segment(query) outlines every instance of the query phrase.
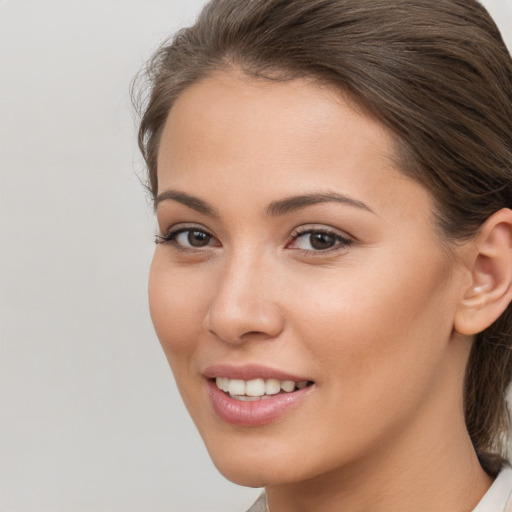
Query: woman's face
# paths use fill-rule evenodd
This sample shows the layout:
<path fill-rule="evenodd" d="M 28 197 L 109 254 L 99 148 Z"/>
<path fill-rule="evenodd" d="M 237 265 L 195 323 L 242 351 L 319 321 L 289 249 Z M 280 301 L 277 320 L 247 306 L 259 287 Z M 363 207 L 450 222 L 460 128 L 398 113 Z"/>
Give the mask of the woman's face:
<path fill-rule="evenodd" d="M 427 431 L 459 412 L 464 360 L 452 339 L 453 319 L 461 289 L 462 273 L 436 237 L 431 198 L 424 188 L 395 170 L 392 138 L 386 129 L 328 88 L 302 81 L 276 83 L 220 74 L 192 86 L 179 97 L 167 120 L 159 149 L 157 214 L 160 236 L 150 274 L 149 294 L 152 320 L 187 407 L 218 469 L 233 481 L 250 486 L 301 481 L 383 455 L 385 450 L 428 437 Z"/>

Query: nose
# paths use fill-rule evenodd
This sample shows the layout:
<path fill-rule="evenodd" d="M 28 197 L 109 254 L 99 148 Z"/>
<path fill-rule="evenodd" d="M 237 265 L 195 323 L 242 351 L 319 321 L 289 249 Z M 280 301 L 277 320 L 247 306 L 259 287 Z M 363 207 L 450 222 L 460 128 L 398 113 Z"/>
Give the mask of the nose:
<path fill-rule="evenodd" d="M 281 309 L 277 301 L 275 273 L 267 266 L 253 258 L 241 256 L 229 262 L 220 274 L 207 313 L 205 321 L 207 330 L 226 343 L 237 344 L 253 339 L 265 340 L 277 338 L 283 330 L 284 320 Z"/>

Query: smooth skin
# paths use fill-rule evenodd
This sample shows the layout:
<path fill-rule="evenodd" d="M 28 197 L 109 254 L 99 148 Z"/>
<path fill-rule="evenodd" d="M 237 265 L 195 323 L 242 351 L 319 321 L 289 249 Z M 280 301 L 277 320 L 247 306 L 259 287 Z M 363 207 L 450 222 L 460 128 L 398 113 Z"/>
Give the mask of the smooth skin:
<path fill-rule="evenodd" d="M 510 300 L 512 212 L 503 209 L 488 220 L 476 238 L 458 246 L 442 239 L 433 219 L 433 201 L 426 189 L 397 170 L 392 134 L 337 91 L 305 80 L 273 82 L 248 78 L 235 71 L 210 77 L 182 92 L 169 114 L 159 147 L 157 214 L 160 238 L 150 273 L 149 294 L 152 319 L 186 405 L 218 469 L 230 480 L 245 486 L 266 486 L 270 512 L 401 512 L 470 512 L 492 483 L 478 463 L 464 424 L 462 397 L 464 373 L 474 335 L 498 318 Z M 217 416 L 209 399 L 204 370 L 216 364 L 257 364 L 303 376 L 314 382 L 311 391 L 292 409 L 270 424 L 254 427 L 231 425 Z M 287 201 L 298 196 L 312 196 L 306 201 Z"/>

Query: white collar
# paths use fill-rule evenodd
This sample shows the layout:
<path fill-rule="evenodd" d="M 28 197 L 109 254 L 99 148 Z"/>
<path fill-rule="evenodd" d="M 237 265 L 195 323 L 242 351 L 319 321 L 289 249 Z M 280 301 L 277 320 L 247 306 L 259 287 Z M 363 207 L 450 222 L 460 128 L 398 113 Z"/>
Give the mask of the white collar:
<path fill-rule="evenodd" d="M 505 508 L 512 495 L 512 468 L 509 466 L 505 466 L 499 474 L 487 492 L 472 512 L 505 512 L 512 509 L 512 502 L 509 503 L 509 507 Z"/>
<path fill-rule="evenodd" d="M 507 465 L 502 470 L 486 493 L 472 512 L 512 512 L 512 468 Z M 265 493 L 262 493 L 256 503 L 246 512 L 264 512 L 267 510 Z"/>

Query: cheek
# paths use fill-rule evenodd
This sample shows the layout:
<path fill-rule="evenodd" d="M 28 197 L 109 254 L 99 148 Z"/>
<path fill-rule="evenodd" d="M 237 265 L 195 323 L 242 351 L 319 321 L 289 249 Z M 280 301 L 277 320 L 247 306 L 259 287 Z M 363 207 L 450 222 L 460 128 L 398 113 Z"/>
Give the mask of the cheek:
<path fill-rule="evenodd" d="M 449 271 L 444 261 L 431 255 L 428 264 L 422 265 L 421 255 L 406 259 L 395 254 L 387 258 L 383 255 L 367 266 L 362 263 L 359 269 L 349 266 L 346 271 L 340 269 L 319 279 L 317 274 L 310 280 L 305 273 L 301 282 L 304 289 L 295 296 L 308 297 L 307 305 L 297 303 L 289 309 L 302 312 L 302 317 L 296 317 L 301 326 L 301 336 L 326 385 L 334 384 L 332 388 L 347 399 L 354 397 L 375 405 L 375 398 L 389 390 L 399 390 L 414 374 L 417 386 L 426 386 L 426 382 L 434 375 L 441 360 L 452 330 L 453 305 L 450 296 Z"/>
<path fill-rule="evenodd" d="M 178 268 L 169 262 L 165 254 L 165 249 L 160 252 L 157 248 L 151 265 L 148 290 L 150 313 L 156 333 L 173 369 L 179 361 L 174 359 L 193 353 L 196 343 L 200 338 L 200 334 L 207 309 L 208 300 L 204 295 L 206 291 L 204 277 L 197 272 L 191 273 Z"/>

